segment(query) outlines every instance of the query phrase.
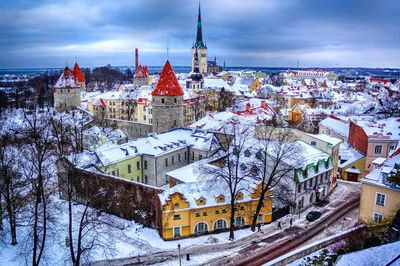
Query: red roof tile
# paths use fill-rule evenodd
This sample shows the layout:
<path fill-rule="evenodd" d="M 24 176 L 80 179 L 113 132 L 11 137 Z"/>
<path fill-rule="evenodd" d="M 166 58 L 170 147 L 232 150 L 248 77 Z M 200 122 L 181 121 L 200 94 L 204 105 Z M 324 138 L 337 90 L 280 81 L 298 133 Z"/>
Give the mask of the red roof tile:
<path fill-rule="evenodd" d="M 178 82 L 178 81 L 172 68 L 169 61 L 167 61 L 160 75 L 159 80 L 156 86 L 156 87 L 152 93 L 152 96 L 180 96 L 184 95 L 184 93 Z"/>
<path fill-rule="evenodd" d="M 72 72 L 75 78 L 78 82 L 85 82 L 85 78 L 78 64 L 76 62 L 75 64 Z"/>

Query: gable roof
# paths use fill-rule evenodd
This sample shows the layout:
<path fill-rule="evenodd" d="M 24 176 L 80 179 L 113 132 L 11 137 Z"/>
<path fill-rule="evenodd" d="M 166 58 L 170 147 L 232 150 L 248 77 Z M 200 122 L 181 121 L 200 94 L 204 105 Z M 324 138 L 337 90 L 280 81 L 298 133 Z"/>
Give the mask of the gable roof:
<path fill-rule="evenodd" d="M 166 64 L 164 66 L 159 78 L 159 80 L 155 88 L 152 93 L 152 96 L 183 96 L 184 92 L 180 86 L 177 79 L 175 74 L 169 61 L 167 60 Z"/>

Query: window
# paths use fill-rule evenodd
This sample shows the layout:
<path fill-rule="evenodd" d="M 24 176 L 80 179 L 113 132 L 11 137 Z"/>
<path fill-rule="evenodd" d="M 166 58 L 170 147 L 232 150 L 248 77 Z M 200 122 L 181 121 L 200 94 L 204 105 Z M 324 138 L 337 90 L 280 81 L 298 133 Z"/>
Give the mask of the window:
<path fill-rule="evenodd" d="M 373 221 L 378 223 L 382 221 L 383 219 L 383 215 L 379 213 L 375 213 L 374 211 L 373 216 Z"/>
<path fill-rule="evenodd" d="M 179 237 L 181 237 L 181 227 L 174 227 L 174 238 Z"/>
<path fill-rule="evenodd" d="M 243 217 L 239 216 L 237 218 L 236 216 L 234 223 L 235 227 L 241 227 L 245 226 L 245 221 Z"/>
<path fill-rule="evenodd" d="M 138 162 L 136 163 L 137 169 L 138 170 L 140 170 L 140 162 Z"/>
<path fill-rule="evenodd" d="M 310 179 L 309 182 L 309 187 L 312 187 L 313 183 L 313 179 Z"/>
<path fill-rule="evenodd" d="M 203 216 L 207 216 L 208 215 L 207 212 L 203 212 Z"/>
<path fill-rule="evenodd" d="M 166 158 L 165 161 L 165 167 L 168 167 L 168 158 Z"/>
<path fill-rule="evenodd" d="M 164 98 L 162 98 L 161 101 L 163 104 L 165 102 Z"/>
<path fill-rule="evenodd" d="M 147 169 L 147 161 L 145 159 L 144 164 L 144 169 Z"/>
<path fill-rule="evenodd" d="M 185 151 L 184 154 L 184 158 L 187 159 L 187 151 Z"/>
<path fill-rule="evenodd" d="M 376 194 L 376 204 L 379 205 L 384 206 L 385 204 L 385 196 L 386 198 L 385 194 L 377 193 Z"/>
<path fill-rule="evenodd" d="M 221 219 L 217 220 L 214 224 L 214 230 L 216 230 L 225 229 L 227 227 L 227 223 L 224 219 Z"/>
<path fill-rule="evenodd" d="M 226 209 L 224 209 L 223 208 L 222 213 L 226 213 Z"/>
<path fill-rule="evenodd" d="M 146 122 L 146 118 L 147 118 L 145 114 L 143 117 L 144 122 L 145 120 Z"/>
<path fill-rule="evenodd" d="M 250 157 L 251 156 L 251 152 L 250 151 L 246 149 L 244 153 L 245 158 L 246 157 Z"/>
<path fill-rule="evenodd" d="M 174 163 L 175 159 L 174 161 L 174 156 L 172 156 L 172 165 L 174 165 Z"/>
<path fill-rule="evenodd" d="M 175 214 L 173 217 L 174 220 L 180 220 L 181 219 L 180 214 Z"/>
<path fill-rule="evenodd" d="M 375 154 L 381 154 L 382 150 L 382 145 L 375 145 L 375 151 L 374 149 Z"/>
<path fill-rule="evenodd" d="M 315 141 L 311 141 L 311 146 L 315 146 L 314 147 L 316 146 L 316 142 Z"/>
<path fill-rule="evenodd" d="M 221 211 L 217 210 L 216 209 L 215 214 L 220 214 L 220 212 Z"/>
<path fill-rule="evenodd" d="M 178 154 L 178 162 L 181 162 L 181 154 Z"/>
<path fill-rule="evenodd" d="M 314 195 L 313 192 L 310 196 L 310 203 L 312 203 L 314 199 Z"/>
<path fill-rule="evenodd" d="M 304 184 L 304 190 L 306 190 L 307 186 L 307 181 L 305 181 Z"/>
<path fill-rule="evenodd" d="M 389 150 L 394 150 L 395 148 L 395 146 L 394 145 L 390 145 L 389 148 Z"/>
<path fill-rule="evenodd" d="M 144 177 L 144 183 L 147 184 L 148 184 L 148 177 L 146 174 Z"/>
<path fill-rule="evenodd" d="M 208 226 L 205 222 L 202 222 L 198 223 L 195 227 L 195 234 L 200 234 L 204 233 L 208 231 Z"/>
<path fill-rule="evenodd" d="M 244 210 L 244 206 L 242 206 L 241 205 L 240 210 Z"/>
<path fill-rule="evenodd" d="M 129 164 L 128 167 L 128 173 L 131 173 L 132 168 L 131 170 L 131 164 Z"/>
<path fill-rule="evenodd" d="M 200 213 L 196 213 L 195 215 L 196 217 L 200 217 Z"/>
<path fill-rule="evenodd" d="M 112 176 L 113 174 L 115 177 L 116 174 L 114 169 L 112 172 Z"/>
<path fill-rule="evenodd" d="M 198 160 L 202 160 L 202 155 L 198 155 Z"/>
<path fill-rule="evenodd" d="M 177 103 L 177 98 L 174 98 L 174 102 Z"/>
<path fill-rule="evenodd" d="M 298 193 L 302 192 L 301 191 L 301 184 L 299 184 L 298 187 Z"/>
<path fill-rule="evenodd" d="M 141 177 L 137 176 L 137 182 L 140 182 L 140 178 Z"/>
<path fill-rule="evenodd" d="M 175 203 L 174 206 L 174 208 L 179 208 L 179 203 Z"/>

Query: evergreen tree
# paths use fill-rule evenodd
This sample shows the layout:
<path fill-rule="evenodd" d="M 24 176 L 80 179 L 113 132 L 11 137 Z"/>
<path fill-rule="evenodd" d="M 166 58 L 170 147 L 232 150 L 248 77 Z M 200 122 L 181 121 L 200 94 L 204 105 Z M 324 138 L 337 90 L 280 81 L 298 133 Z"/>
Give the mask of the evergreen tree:
<path fill-rule="evenodd" d="M 400 186 L 400 164 L 395 164 L 393 171 L 390 173 L 387 179 L 388 182 L 394 184 L 398 186 Z"/>

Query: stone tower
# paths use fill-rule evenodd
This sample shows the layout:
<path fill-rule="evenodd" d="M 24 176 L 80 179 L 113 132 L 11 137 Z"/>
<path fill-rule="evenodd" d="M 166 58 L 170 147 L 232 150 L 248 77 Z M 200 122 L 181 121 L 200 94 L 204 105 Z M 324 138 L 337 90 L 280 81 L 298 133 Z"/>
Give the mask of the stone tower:
<path fill-rule="evenodd" d="M 170 130 L 170 129 L 182 127 L 184 123 L 183 108 L 183 97 L 184 93 L 178 82 L 178 81 L 172 68 L 169 61 L 167 61 L 163 68 L 156 86 L 152 93 L 152 104 L 153 126 L 153 131 L 158 133 Z"/>
<path fill-rule="evenodd" d="M 81 87 L 70 69 L 66 66 L 63 72 L 54 87 L 54 104 L 56 111 L 60 112 L 80 107 L 81 101 Z"/>
<path fill-rule="evenodd" d="M 194 71 L 195 63 L 195 54 L 197 50 L 198 55 L 199 65 L 199 69 L 200 73 L 207 73 L 207 48 L 203 40 L 202 29 L 201 15 L 200 4 L 199 5 L 198 16 L 197 29 L 196 40 L 192 48 L 192 71 Z"/>
<path fill-rule="evenodd" d="M 72 71 L 73 75 L 75 79 L 75 80 L 81 88 L 81 91 L 85 91 L 86 87 L 85 85 L 85 81 L 86 81 L 84 76 L 78 64 L 79 63 L 75 63 L 74 67 Z"/>

